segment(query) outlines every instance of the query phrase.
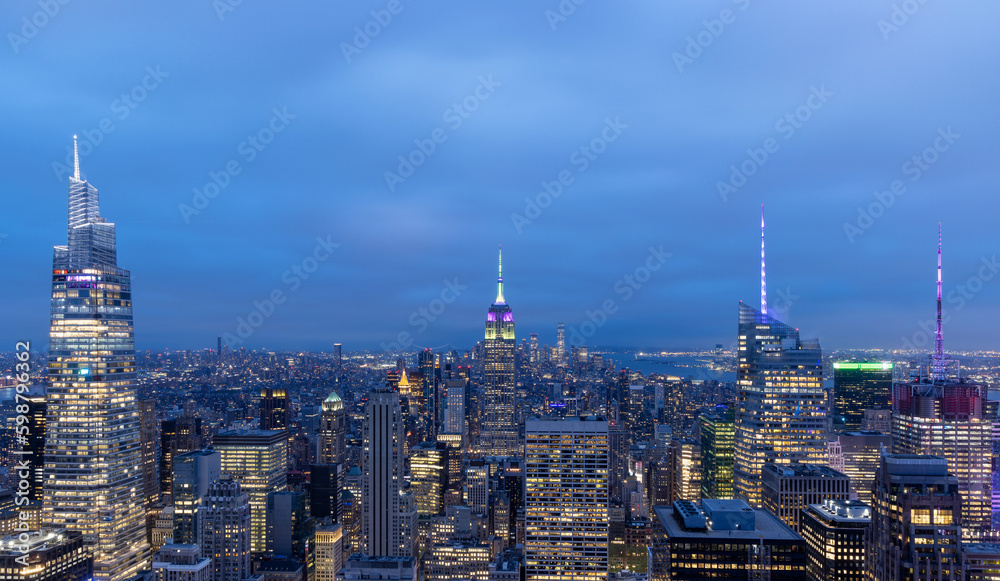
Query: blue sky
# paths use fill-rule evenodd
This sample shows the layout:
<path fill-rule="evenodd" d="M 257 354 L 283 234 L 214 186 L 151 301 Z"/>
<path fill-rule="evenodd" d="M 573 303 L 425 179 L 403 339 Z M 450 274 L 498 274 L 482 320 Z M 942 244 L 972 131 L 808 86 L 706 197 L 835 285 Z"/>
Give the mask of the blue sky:
<path fill-rule="evenodd" d="M 470 345 L 479 339 L 495 289 L 497 243 L 504 245 L 505 294 L 515 313 L 518 338 L 533 332 L 552 345 L 558 321 L 582 331 L 588 344 L 702 348 L 734 340 L 738 300 L 758 303 L 759 211 L 766 204 L 769 296 L 780 317 L 830 348 L 919 345 L 923 322 L 933 316 L 937 222 L 944 224 L 946 348 L 997 348 L 1000 289 L 998 267 L 996 106 L 1000 5 L 989 2 L 856 0 L 767 3 L 751 0 L 692 3 L 511 1 L 449 4 L 406 0 L 340 3 L 205 0 L 162 3 L 11 0 L 0 10 L 3 130 L 4 208 L 0 255 L 4 267 L 2 341 L 46 340 L 51 246 L 65 243 L 67 146 L 80 134 L 83 173 L 101 191 L 102 215 L 118 225 L 119 264 L 133 273 L 137 348 L 212 348 L 217 335 L 229 333 L 247 347 L 322 349 L 341 341 L 347 350 L 410 342 L 413 346 Z M 259 324 L 241 338 L 239 318 Z"/>

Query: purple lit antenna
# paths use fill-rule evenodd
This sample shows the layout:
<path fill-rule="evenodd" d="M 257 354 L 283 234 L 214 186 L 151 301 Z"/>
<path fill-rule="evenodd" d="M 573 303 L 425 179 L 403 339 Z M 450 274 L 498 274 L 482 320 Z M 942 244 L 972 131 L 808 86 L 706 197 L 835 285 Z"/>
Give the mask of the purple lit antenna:
<path fill-rule="evenodd" d="M 766 280 L 765 265 L 765 255 L 764 232 L 765 225 L 764 218 L 764 206 L 762 203 L 761 208 L 761 313 L 766 315 L 767 311 Z"/>
<path fill-rule="evenodd" d="M 934 380 L 945 380 L 945 359 L 943 349 L 942 314 L 942 280 L 941 225 L 939 221 L 939 237 L 938 254 L 937 277 L 937 312 L 935 342 L 935 352 L 933 356 L 933 363 L 932 367 Z"/>

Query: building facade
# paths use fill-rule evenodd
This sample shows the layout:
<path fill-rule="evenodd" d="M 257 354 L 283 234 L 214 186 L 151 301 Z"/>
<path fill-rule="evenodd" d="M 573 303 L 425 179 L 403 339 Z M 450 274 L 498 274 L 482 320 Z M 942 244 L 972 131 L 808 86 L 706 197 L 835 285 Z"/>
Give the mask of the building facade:
<path fill-rule="evenodd" d="M 871 507 L 859 501 L 828 500 L 823 503 L 809 505 L 802 515 L 801 533 L 806 541 L 808 549 L 808 559 L 807 572 L 809 581 L 866 581 L 867 570 L 865 564 L 865 535 L 871 521 Z"/>
<path fill-rule="evenodd" d="M 893 372 L 893 364 L 889 362 L 834 362 L 833 366 L 834 370 L 834 396 L 833 427 L 834 431 L 861 431 L 865 409 L 889 409 L 891 404 L 891 395 Z"/>
<path fill-rule="evenodd" d="M 516 351 L 515 328 L 512 310 L 505 300 L 503 292 L 502 261 L 497 282 L 497 297 L 489 309 L 485 326 L 483 380 L 482 422 L 480 428 L 479 450 L 483 455 L 512 456 L 519 454 L 519 427 L 517 422 L 515 396 L 516 382 L 515 355 Z"/>

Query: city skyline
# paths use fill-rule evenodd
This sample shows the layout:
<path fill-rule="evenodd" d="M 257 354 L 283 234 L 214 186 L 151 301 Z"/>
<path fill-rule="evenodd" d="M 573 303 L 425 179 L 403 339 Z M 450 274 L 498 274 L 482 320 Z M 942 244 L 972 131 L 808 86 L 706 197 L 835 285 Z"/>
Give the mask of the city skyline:
<path fill-rule="evenodd" d="M 334 342 L 375 350 L 409 331 L 416 347 L 475 343 L 482 300 L 490 294 L 493 245 L 505 244 L 510 292 L 518 298 L 519 328 L 550 345 L 556 323 L 578 328 L 608 298 L 620 306 L 587 344 L 679 348 L 731 342 L 731 306 L 754 295 L 753 218 L 760 202 L 769 207 L 771 300 L 788 303 L 781 318 L 831 347 L 899 347 L 931 317 L 924 298 L 933 278 L 925 257 L 938 221 L 944 226 L 949 258 L 944 291 L 952 350 L 991 347 L 997 334 L 985 323 L 998 315 L 990 188 L 996 119 L 987 115 L 993 80 L 963 65 L 998 51 L 987 22 L 994 7 L 922 8 L 893 31 L 891 6 L 774 7 L 734 1 L 732 22 L 712 36 L 719 10 L 709 7 L 579 5 L 571 15 L 558 16 L 558 8 L 518 2 L 441 12 L 409 4 L 367 42 L 355 38 L 384 5 L 312 7 L 308 18 L 286 7 L 243 5 L 220 14 L 209 6 L 145 7 L 127 14 L 143 35 L 120 29 L 120 15 L 96 7 L 60 11 L 34 34 L 13 40 L 4 60 L 11 79 L 33 97 L 3 95 L 5 133 L 18 139 L 5 158 L 13 220 L 0 229 L 0 256 L 18 277 L 0 295 L 10 307 L 5 341 L 44 338 L 44 273 L 48 242 L 58 232 L 71 134 L 81 135 L 82 170 L 102 184 L 107 212 L 119 222 L 123 262 L 132 265 L 136 290 L 148 298 L 137 307 L 138 349 L 209 347 L 277 289 L 288 299 L 240 346 L 327 350 Z M 661 248 L 671 255 L 627 300 L 614 286 Z M 418 313 L 448 289 L 445 279 L 464 289 L 433 322 Z M 14 2 L 9 30 L 16 38 L 38 8 L 35 2 Z M 316 253 L 325 257 L 294 290 L 281 276 Z M 402 182 L 387 178 L 413 150 L 427 158 Z M 536 210 L 524 199 L 538 200 L 544 182 L 561 195 Z M 180 36 L 191 39 L 185 51 L 161 49 Z M 476 49 L 456 60 L 454 41 Z"/>

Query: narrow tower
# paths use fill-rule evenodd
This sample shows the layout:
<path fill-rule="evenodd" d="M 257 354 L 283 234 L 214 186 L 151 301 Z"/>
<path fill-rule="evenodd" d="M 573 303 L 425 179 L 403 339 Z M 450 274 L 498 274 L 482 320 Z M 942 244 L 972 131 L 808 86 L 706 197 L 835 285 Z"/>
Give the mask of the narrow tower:
<path fill-rule="evenodd" d="M 497 298 L 488 310 L 485 328 L 484 357 L 484 420 L 480 434 L 480 451 L 486 455 L 509 456 L 518 455 L 518 427 L 515 415 L 515 335 L 512 308 L 506 303 L 503 292 L 502 253 L 498 263 Z"/>
<path fill-rule="evenodd" d="M 130 273 L 116 265 L 115 225 L 100 216 L 97 189 L 80 178 L 79 159 L 74 141 L 74 175 L 69 178 L 69 210 L 67 246 L 55 246 L 53 258 L 47 401 L 47 427 L 42 521 L 45 527 L 79 530 L 94 558 L 94 578 L 100 581 L 118 581 L 131 578 L 151 566 L 150 549 L 146 540 L 139 408 L 134 387 L 136 375 Z"/>
<path fill-rule="evenodd" d="M 947 363 L 943 348 L 942 311 L 942 248 L 941 225 L 939 222 L 938 250 L 937 255 L 937 291 L 936 314 L 935 354 L 932 357 L 933 380 L 942 382 L 945 378 L 946 367 Z"/>
<path fill-rule="evenodd" d="M 761 208 L 761 314 L 767 314 L 766 278 L 765 259 L 765 232 L 764 211 L 764 207 L 762 203 Z"/>

